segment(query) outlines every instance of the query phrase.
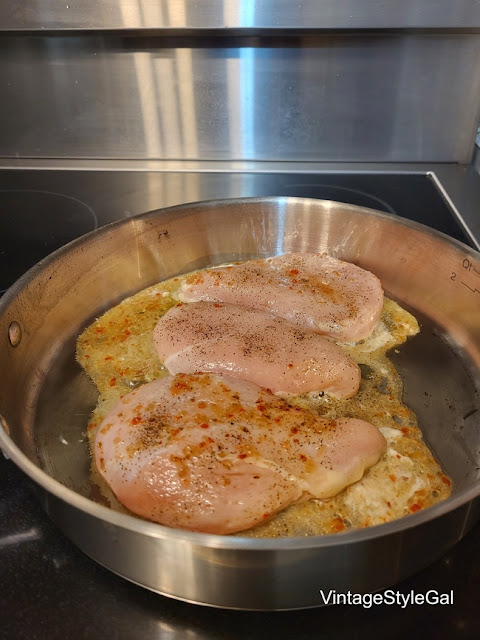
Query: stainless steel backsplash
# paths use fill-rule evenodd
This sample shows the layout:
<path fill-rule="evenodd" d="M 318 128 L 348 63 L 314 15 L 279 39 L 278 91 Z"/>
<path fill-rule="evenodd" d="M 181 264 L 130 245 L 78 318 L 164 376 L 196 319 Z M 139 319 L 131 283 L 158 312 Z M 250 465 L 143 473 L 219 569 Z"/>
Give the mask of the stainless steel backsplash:
<path fill-rule="evenodd" d="M 49 30 L 2 32 L 0 36 L 0 158 L 99 158 L 197 160 L 258 160 L 442 162 L 470 163 L 480 111 L 480 34 L 475 29 L 324 32 L 219 32 L 93 31 Z"/>
<path fill-rule="evenodd" d="M 477 0 L 257 0 L 19 0 L 4 0 L 0 5 L 0 29 L 179 29 L 252 28 L 257 29 L 274 28 L 332 29 L 381 28 L 466 28 L 479 27 L 480 6 Z"/>

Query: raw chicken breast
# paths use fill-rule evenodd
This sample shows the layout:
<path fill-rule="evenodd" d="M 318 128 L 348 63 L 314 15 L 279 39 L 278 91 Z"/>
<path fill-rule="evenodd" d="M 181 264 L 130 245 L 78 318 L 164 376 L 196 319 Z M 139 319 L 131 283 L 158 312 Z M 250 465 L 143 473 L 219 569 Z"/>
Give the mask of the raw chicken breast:
<path fill-rule="evenodd" d="M 209 302 L 199 302 L 188 304 L 180 304 L 170 309 L 159 321 L 154 331 L 154 342 L 158 355 L 171 373 L 193 373 L 198 371 L 223 373 L 254 382 L 275 392 L 299 394 L 310 391 L 322 391 L 339 398 L 349 398 L 358 391 L 361 375 L 358 365 L 336 344 L 314 332 L 305 330 L 279 317 L 263 312 L 235 305 Z"/>
<path fill-rule="evenodd" d="M 216 374 L 181 374 L 151 382 L 124 396 L 99 427 L 95 443 L 95 458 L 98 469 L 121 503 L 139 516 L 173 527 L 218 534 L 226 534 L 245 530 L 263 521 L 292 503 L 314 497 L 326 499 L 361 478 L 365 470 L 377 461 L 385 447 L 385 440 L 376 427 L 357 419 L 322 420 L 312 412 L 288 405 L 285 401 L 252 383 Z"/>
<path fill-rule="evenodd" d="M 353 264 L 319 253 L 291 253 L 263 260 L 254 260 L 206 270 L 190 277 L 182 285 L 181 300 L 188 302 L 202 300 L 227 302 L 266 311 L 284 318 L 304 328 L 317 331 L 344 342 L 355 342 L 370 335 L 378 322 L 383 305 L 383 291 L 380 281 L 371 273 Z"/>

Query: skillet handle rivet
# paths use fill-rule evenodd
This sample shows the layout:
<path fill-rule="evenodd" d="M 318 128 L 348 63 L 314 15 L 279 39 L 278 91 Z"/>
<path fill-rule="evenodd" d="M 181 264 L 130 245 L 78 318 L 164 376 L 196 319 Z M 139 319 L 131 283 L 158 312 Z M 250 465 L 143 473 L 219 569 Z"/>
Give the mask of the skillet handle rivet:
<path fill-rule="evenodd" d="M 22 337 L 22 330 L 20 325 L 17 321 L 13 321 L 10 325 L 8 331 L 8 336 L 10 343 L 12 347 L 16 347 L 20 344 Z"/>

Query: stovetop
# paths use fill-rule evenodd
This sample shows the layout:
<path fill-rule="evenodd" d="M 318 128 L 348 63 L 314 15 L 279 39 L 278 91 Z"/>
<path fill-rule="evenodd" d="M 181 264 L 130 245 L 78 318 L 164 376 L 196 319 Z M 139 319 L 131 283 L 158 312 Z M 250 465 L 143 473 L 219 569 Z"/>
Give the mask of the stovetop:
<path fill-rule="evenodd" d="M 397 173 L 393 172 L 349 173 L 332 172 L 318 173 L 191 172 L 75 171 L 0 171 L 0 293 L 4 291 L 30 267 L 56 249 L 77 237 L 107 223 L 157 208 L 187 202 L 219 198 L 249 196 L 289 196 L 319 198 L 342 201 L 395 214 L 435 228 L 475 247 L 475 237 L 453 204 L 449 202 L 436 176 L 430 173 Z"/>
<path fill-rule="evenodd" d="M 314 610 L 276 613 L 254 613 L 216 610 L 178 602 L 147 591 L 107 571 L 74 547 L 46 516 L 36 499 L 33 483 L 9 461 L 0 456 L 0 637 L 5 639 L 112 638 L 224 639 L 273 637 L 278 638 L 365 637 L 376 634 L 399 638 L 410 632 L 440 638 L 479 638 L 478 598 L 480 591 L 480 525 L 470 532 L 451 552 L 423 571 L 393 588 L 403 593 L 426 593 L 431 589 L 455 594 L 453 605 L 383 605 L 365 609 L 357 605 L 339 605 Z M 0 291 L 5 290 L 26 270 L 44 256 L 75 237 L 113 221 L 158 208 L 184 202 L 216 198 L 269 195 L 313 197 L 344 201 L 392 213 L 428 225 L 476 248 L 480 237 L 480 177 L 469 169 L 442 166 L 433 171 L 407 168 L 364 171 L 312 170 L 289 172 L 280 170 L 227 172 L 218 170 L 187 171 L 71 170 L 0 170 Z"/>

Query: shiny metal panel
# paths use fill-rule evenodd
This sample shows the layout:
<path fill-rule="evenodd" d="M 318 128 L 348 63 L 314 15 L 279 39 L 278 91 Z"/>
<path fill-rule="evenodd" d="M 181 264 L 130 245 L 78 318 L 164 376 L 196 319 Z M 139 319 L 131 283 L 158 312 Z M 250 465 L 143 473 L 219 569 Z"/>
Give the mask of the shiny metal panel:
<path fill-rule="evenodd" d="M 0 37 L 0 119 L 2 126 L 0 157 L 246 160 L 470 162 L 480 107 L 480 34 L 385 34 L 381 33 L 228 39 L 228 44 L 215 38 L 127 38 L 116 36 Z"/>
<path fill-rule="evenodd" d="M 465 0 L 402 0 L 321 0 L 296 0 L 265 0 L 259 3 L 252 0 L 203 0 L 199 2 L 190 2 L 184 0 L 72 0 L 38 0 L 34 2 L 3 2 L 0 7 L 0 29 L 165 29 L 282 28 L 395 28 L 434 27 L 480 27 L 480 5 L 477 1 Z"/>

